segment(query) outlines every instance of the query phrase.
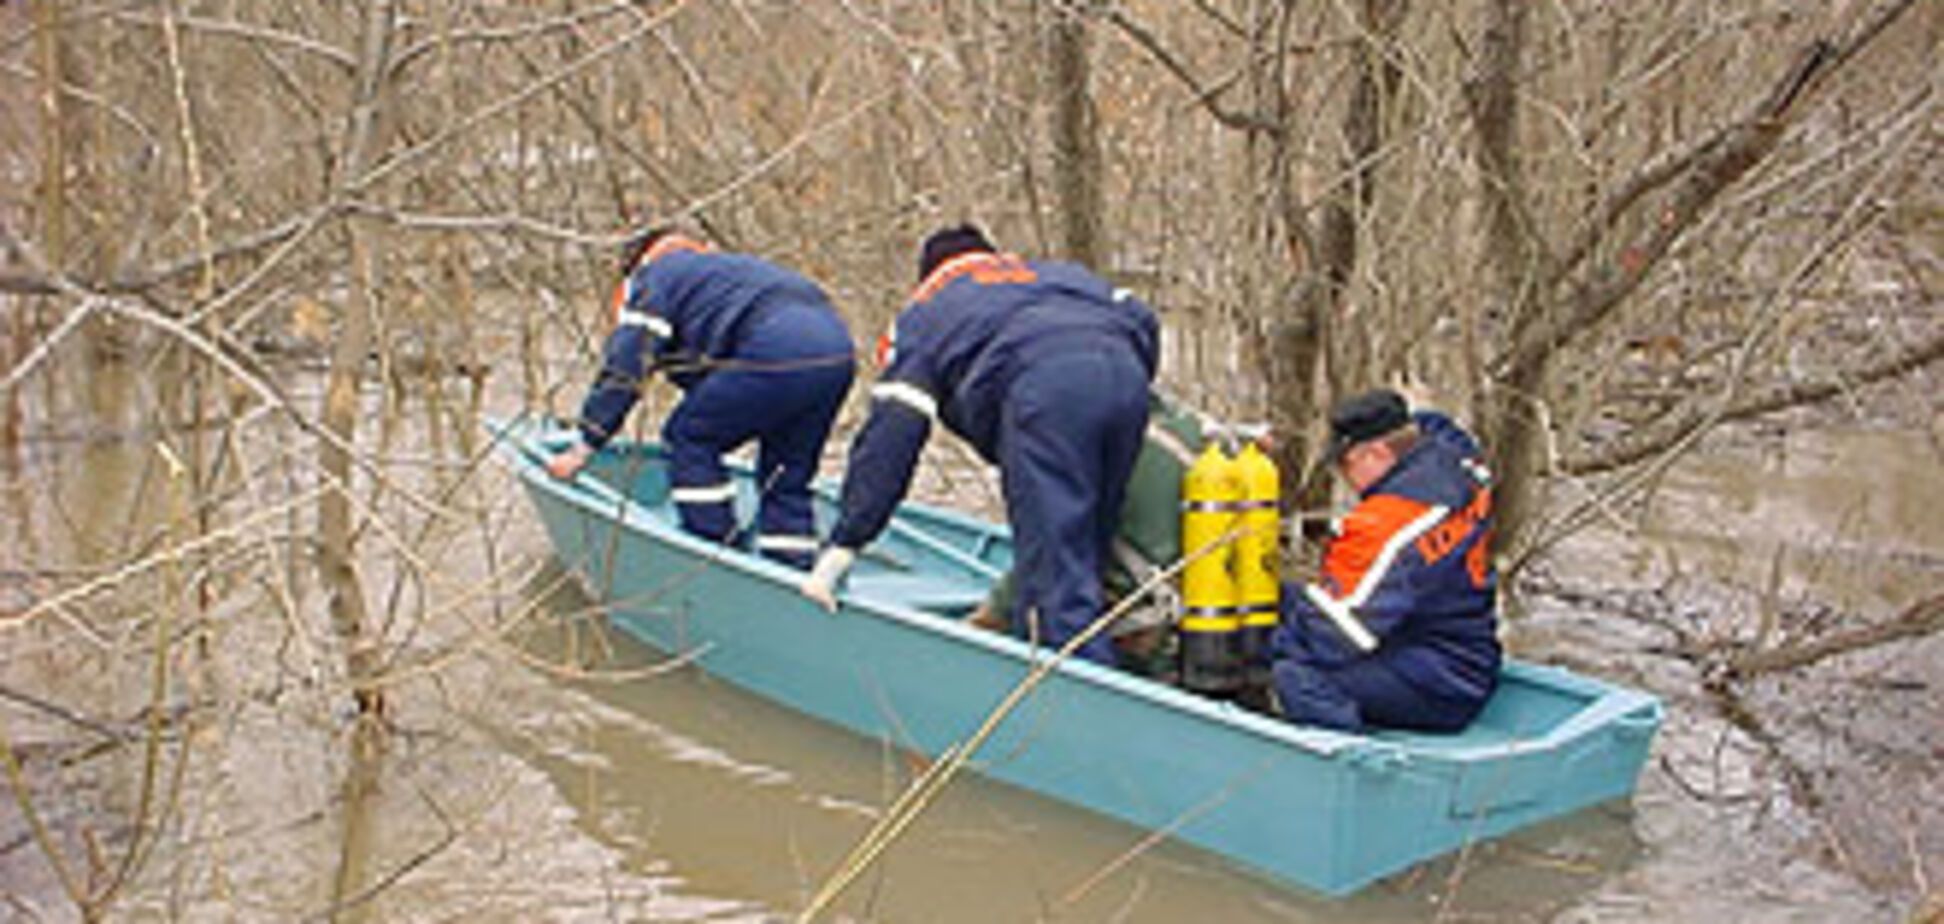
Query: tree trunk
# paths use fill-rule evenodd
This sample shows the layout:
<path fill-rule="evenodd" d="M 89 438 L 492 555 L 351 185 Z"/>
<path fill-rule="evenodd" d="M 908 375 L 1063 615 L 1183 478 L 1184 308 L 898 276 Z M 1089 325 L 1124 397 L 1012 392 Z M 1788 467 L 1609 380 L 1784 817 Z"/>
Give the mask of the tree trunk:
<path fill-rule="evenodd" d="M 1106 252 L 1102 230 L 1102 160 L 1091 93 L 1088 24 L 1082 11 L 1056 6 L 1048 38 L 1048 72 L 1053 104 L 1051 132 L 1055 195 L 1060 213 L 1061 255 L 1067 259 L 1103 271 Z"/>
<path fill-rule="evenodd" d="M 66 269 L 66 236 L 65 184 L 67 173 L 64 139 L 66 135 L 60 86 L 62 81 L 62 32 L 59 21 L 60 4 L 44 3 L 36 6 L 36 25 L 42 82 L 39 104 L 41 135 L 40 205 L 41 251 L 50 268 L 58 272 Z"/>
<path fill-rule="evenodd" d="M 1284 312 L 1269 325 L 1270 346 L 1266 371 L 1269 382 L 1271 428 L 1277 436 L 1274 455 L 1280 475 L 1280 490 L 1294 511 L 1318 509 L 1327 501 L 1327 481 L 1323 491 L 1312 489 L 1309 467 L 1315 453 L 1309 435 L 1318 415 L 1317 377 L 1325 354 L 1328 313 L 1334 297 L 1322 267 L 1329 262 L 1320 242 L 1322 231 L 1309 227 L 1307 200 L 1295 185 L 1298 179 L 1289 149 L 1293 116 L 1284 55 L 1265 55 L 1255 80 L 1259 109 L 1274 112 L 1283 130 L 1273 138 L 1271 179 L 1274 186 L 1283 247 L 1294 292 L 1273 296 L 1286 299 Z M 1267 31 L 1266 41 L 1281 43 L 1294 19 L 1296 3 L 1285 0 Z"/>
<path fill-rule="evenodd" d="M 363 589 L 355 568 L 355 544 L 350 497 L 361 379 L 373 341 L 376 275 L 373 256 L 361 218 L 347 220 L 352 279 L 342 325 L 334 345 L 320 422 L 329 438 L 320 444 L 320 466 L 330 489 L 319 500 L 319 572 L 328 596 L 331 626 L 345 648 L 347 673 L 360 714 L 376 716 L 383 710 L 382 692 L 375 684 L 381 654 L 369 628 Z M 356 183 L 376 143 L 379 96 L 389 63 L 393 13 L 390 2 L 374 2 L 365 13 L 356 92 L 345 135 L 344 153 L 336 186 L 341 191 Z"/>
<path fill-rule="evenodd" d="M 1519 0 L 1493 0 L 1486 8 L 1477 72 L 1465 88 L 1475 130 L 1484 208 L 1484 252 L 1492 270 L 1497 290 L 1486 298 L 1498 308 L 1513 339 L 1534 325 L 1541 303 L 1532 289 L 1536 277 L 1529 229 L 1521 221 L 1525 212 L 1523 180 L 1516 148 L 1518 132 L 1517 77 L 1526 39 L 1525 4 Z M 1497 384 L 1485 402 L 1490 409 L 1481 422 L 1497 475 L 1495 527 L 1499 549 L 1510 548 L 1535 505 L 1539 503 L 1538 450 L 1545 423 L 1537 411 L 1548 367 L 1544 361 L 1520 369 Z"/>
<path fill-rule="evenodd" d="M 1358 48 L 1356 79 L 1342 115 L 1341 129 L 1347 144 L 1338 166 L 1350 182 L 1337 183 L 1323 204 L 1312 235 L 1313 264 L 1297 287 L 1294 307 L 1295 323 L 1286 325 L 1277 345 L 1287 380 L 1276 392 L 1285 397 L 1277 411 L 1277 432 L 1292 435 L 1278 460 L 1284 474 L 1284 488 L 1300 510 L 1319 510 L 1328 502 L 1330 483 L 1326 470 L 1309 468 L 1316 459 L 1306 434 L 1336 396 L 1368 377 L 1368 356 L 1354 339 L 1337 335 L 1359 256 L 1358 235 L 1376 197 L 1378 181 L 1377 160 L 1386 141 L 1385 120 L 1400 77 L 1383 46 L 1392 40 L 1410 8 L 1405 0 L 1365 0 L 1358 10 L 1365 39 Z M 1284 205 L 1286 227 L 1301 228 L 1301 202 L 1287 195 Z"/>

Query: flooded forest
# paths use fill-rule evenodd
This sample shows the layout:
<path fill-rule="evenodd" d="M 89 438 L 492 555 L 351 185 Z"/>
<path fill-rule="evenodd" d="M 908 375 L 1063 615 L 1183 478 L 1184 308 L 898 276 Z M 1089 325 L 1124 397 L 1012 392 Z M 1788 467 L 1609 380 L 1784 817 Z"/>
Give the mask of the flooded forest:
<path fill-rule="evenodd" d="M 1159 386 L 1218 419 L 1264 423 L 1274 435 L 1287 516 L 1322 523 L 1349 500 L 1314 460 L 1335 398 L 1406 379 L 1481 434 L 1498 478 L 1502 637 L 1510 653 L 1652 691 L 1668 711 L 1634 798 L 1457 852 L 1335 901 L 1281 887 L 1146 832 L 974 777 L 961 780 L 821 921 L 1944 921 L 1944 4 L 1922 0 L 1339 0 L 365 0 L 0 0 L 0 870 L 0 921 L 792 921 L 915 771 L 892 747 L 834 730 L 629 640 L 563 574 L 520 488 L 495 454 L 488 421 L 572 416 L 598 365 L 621 244 L 634 232 L 666 223 L 818 280 L 849 323 L 862 364 L 821 471 L 833 479 L 868 406 L 871 346 L 912 290 L 919 240 L 938 226 L 975 220 L 1006 250 L 1083 263 L 1154 305 L 1164 329 Z M 998 520 L 997 479 L 962 442 L 931 440 L 915 494 Z M 629 428 L 652 439 L 679 392 L 655 382 Z M 1298 531 L 1283 551 L 1286 576 L 1309 574 L 1318 550 Z"/>

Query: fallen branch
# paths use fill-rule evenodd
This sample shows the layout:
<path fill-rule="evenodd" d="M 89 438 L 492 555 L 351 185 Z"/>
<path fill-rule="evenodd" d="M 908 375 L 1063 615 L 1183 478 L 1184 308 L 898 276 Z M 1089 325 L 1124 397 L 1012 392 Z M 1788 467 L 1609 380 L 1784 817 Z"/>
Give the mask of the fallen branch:
<path fill-rule="evenodd" d="M 1791 795 L 1797 804 L 1812 812 L 1820 810 L 1826 801 L 1816 783 L 1815 776 L 1790 757 L 1784 745 L 1784 739 L 1750 707 L 1730 677 L 1723 673 L 1706 678 L 1702 685 L 1721 717 L 1761 747 L 1780 769 Z"/>
<path fill-rule="evenodd" d="M 116 729 L 104 722 L 87 716 L 35 695 L 0 683 L 0 699 L 10 700 L 115 741 L 125 740 L 133 736 L 129 732 Z"/>
<path fill-rule="evenodd" d="M 1708 395 L 1699 393 L 1655 423 L 1632 431 L 1595 451 L 1562 460 L 1560 468 L 1566 474 L 1580 476 L 1602 473 L 1648 459 L 1682 441 L 1689 434 L 1707 424 L 1742 420 L 1829 400 L 1864 385 L 1901 377 L 1944 359 L 1944 332 L 1927 340 L 1863 366 L 1809 381 L 1776 383 L 1753 392 L 1712 417 L 1706 407 Z"/>
<path fill-rule="evenodd" d="M 1944 631 L 1944 593 L 1918 601 L 1888 621 L 1836 631 L 1802 644 L 1747 652 L 1731 660 L 1727 668 L 1732 677 L 1745 680 L 1767 674 L 1803 668 L 1837 656 L 1875 648 L 1900 641 L 1924 637 Z"/>

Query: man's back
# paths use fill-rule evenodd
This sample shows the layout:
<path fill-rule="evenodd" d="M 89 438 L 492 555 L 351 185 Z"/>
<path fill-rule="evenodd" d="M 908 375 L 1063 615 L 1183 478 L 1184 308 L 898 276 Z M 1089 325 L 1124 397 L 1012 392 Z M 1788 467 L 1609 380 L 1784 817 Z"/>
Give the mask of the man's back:
<path fill-rule="evenodd" d="M 1079 267 L 1066 263 L 1023 260 L 1015 255 L 983 252 L 963 255 L 940 267 L 914 294 L 911 304 L 900 314 L 880 350 L 884 381 L 908 382 L 936 398 L 941 419 L 989 460 L 995 459 L 997 429 L 1007 392 L 1022 363 L 1058 358 L 1058 352 L 1091 337 L 1110 347 L 1123 344 L 1152 375 L 1157 355 L 1158 324 L 1150 310 Z"/>

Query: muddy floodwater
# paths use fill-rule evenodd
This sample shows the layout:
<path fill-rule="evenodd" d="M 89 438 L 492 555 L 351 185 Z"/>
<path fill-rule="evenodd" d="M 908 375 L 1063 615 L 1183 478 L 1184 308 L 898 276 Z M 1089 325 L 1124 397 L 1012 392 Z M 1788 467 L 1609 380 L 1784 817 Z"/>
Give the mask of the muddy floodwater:
<path fill-rule="evenodd" d="M 655 681 L 546 691 L 576 704 L 570 714 L 532 715 L 498 731 L 511 750 L 526 752 L 575 810 L 585 832 L 620 851 L 629 869 L 668 876 L 681 888 L 753 914 L 780 913 L 802 902 L 915 771 L 879 743 L 833 729 L 689 671 Z M 1145 832 L 1002 785 L 967 777 L 920 821 L 875 875 L 856 886 L 850 911 L 884 920 L 977 921 L 1038 919 L 1298 921 L 1419 920 L 1459 867 L 1441 862 L 1355 899 L 1334 903 L 1300 895 L 1234 871 L 1208 855 L 1170 844 L 1150 849 L 1101 882 L 1095 874 L 1140 843 Z M 1640 846 L 1629 812 L 1615 806 L 1483 849 L 1464 863 L 1465 906 L 1496 917 L 1562 907 L 1637 859 Z M 613 652 L 621 662 L 654 660 L 654 654 L 624 643 Z M 570 610 L 581 602 L 577 593 L 561 590 L 556 605 Z"/>
<path fill-rule="evenodd" d="M 307 562 L 277 556 L 271 543 L 242 548 L 211 589 L 205 644 L 170 696 L 183 718 L 161 745 L 162 797 L 144 804 L 140 737 L 102 747 L 72 721 L 10 697 L 0 707 L 42 817 L 67 845 L 144 843 L 146 853 L 110 917 L 135 920 L 767 921 L 789 919 L 916 771 L 894 750 L 750 696 L 617 635 L 551 562 L 545 540 L 517 487 L 464 437 L 436 436 L 438 414 L 411 410 L 381 449 L 413 489 L 450 498 L 463 516 L 399 518 L 424 530 L 413 536 L 366 535 L 364 576 L 393 646 L 391 733 L 368 799 L 347 795 L 347 718 Z M 1670 715 L 1636 797 L 1465 850 L 1336 902 L 1285 889 L 1179 844 L 1140 847 L 1145 832 L 979 778 L 962 778 L 847 895 L 834 919 L 936 922 L 1060 920 L 1153 922 L 1676 921 L 1900 921 L 1908 906 L 1818 855 L 1809 822 L 1765 776 L 1761 754 L 1727 744 L 1723 726 L 1680 690 L 1692 680 L 1653 652 L 1658 639 L 1639 624 L 1540 597 L 1513 636 L 1520 651 L 1646 686 L 1669 697 Z M 1877 612 L 1937 586 L 1944 547 L 1936 454 L 1923 435 L 1859 431 L 1800 435 L 1697 457 L 1670 472 L 1647 510 L 1562 546 L 1554 576 L 1617 588 L 1664 586 L 1670 573 L 1704 574 Z M 52 405 L 98 409 L 88 425 L 52 432 L 15 454 L 0 531 L 12 545 L 3 605 L 15 614 L 155 538 L 169 511 L 154 422 L 128 398 L 151 386 L 123 383 L 107 396 L 82 389 Z M 144 644 L 112 628 L 194 574 L 182 572 L 76 608 L 100 648 L 52 615 L 0 635 L 0 680 L 10 692 L 69 702 L 100 717 L 137 716 L 149 689 L 142 673 L 117 674 Z M 15 799 L 0 808 L 0 920 L 75 919 Z M 281 444 L 235 446 L 250 473 L 229 511 L 301 535 L 310 511 L 276 506 L 308 487 Z M 332 882 L 348 851 L 367 873 L 348 896 Z M 1938 673 L 1934 642 L 1900 669 Z M 128 821 L 156 802 L 170 807 L 138 833 Z"/>

